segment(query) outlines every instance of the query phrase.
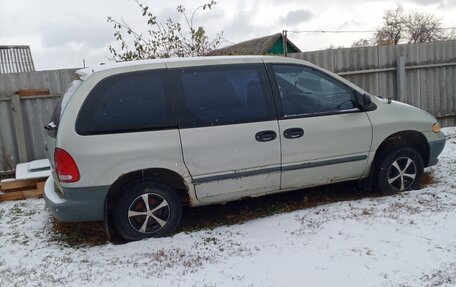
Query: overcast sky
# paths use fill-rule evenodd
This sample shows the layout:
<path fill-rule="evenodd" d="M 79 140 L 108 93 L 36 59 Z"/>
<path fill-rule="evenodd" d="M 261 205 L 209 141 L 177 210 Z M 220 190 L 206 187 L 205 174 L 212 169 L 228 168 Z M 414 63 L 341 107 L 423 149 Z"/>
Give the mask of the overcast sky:
<path fill-rule="evenodd" d="M 84 0 L 72 1 L 50 0 L 0 0 L 0 45 L 30 45 L 37 70 L 73 67 L 81 67 L 84 58 L 87 65 L 96 65 L 102 62 L 108 62 L 109 54 L 107 46 L 114 42 L 112 25 L 106 22 L 106 17 L 121 18 L 140 31 L 144 26 L 144 18 L 140 16 L 141 11 L 133 0 Z M 333 0 L 302 1 L 284 0 L 261 0 L 251 1 L 243 0 L 219 1 L 211 12 L 204 12 L 197 16 L 197 24 L 205 26 L 210 35 L 222 30 L 225 38 L 231 42 L 236 42 L 288 30 L 366 30 L 378 27 L 385 9 L 396 9 L 400 5 L 407 11 L 429 12 L 443 19 L 443 25 L 447 27 L 456 26 L 456 0 L 433 1 L 429 0 L 392 1 L 348 0 L 337 1 Z M 370 33 L 360 34 L 289 33 L 289 38 L 303 51 L 315 50 L 327 48 L 331 45 L 337 46 L 349 46 L 356 40 L 362 37 L 370 37 Z M 174 0 L 160 1 L 142 0 L 145 4 L 150 6 L 153 12 L 161 18 L 176 17 L 175 7 L 181 3 L 190 10 L 206 2 L 197 0 Z"/>

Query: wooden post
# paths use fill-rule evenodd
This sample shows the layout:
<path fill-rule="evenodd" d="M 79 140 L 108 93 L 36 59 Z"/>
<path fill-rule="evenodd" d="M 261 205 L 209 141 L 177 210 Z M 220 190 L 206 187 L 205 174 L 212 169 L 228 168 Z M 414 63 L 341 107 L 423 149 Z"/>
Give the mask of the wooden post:
<path fill-rule="evenodd" d="M 28 158 L 25 138 L 25 134 L 23 122 L 22 111 L 21 104 L 20 95 L 16 94 L 11 98 L 13 109 L 13 116 L 15 131 L 15 135 L 18 149 L 19 159 L 19 163 L 27 162 Z"/>
<path fill-rule="evenodd" d="M 397 86 L 397 90 L 396 99 L 402 102 L 405 102 L 406 98 L 406 80 L 405 67 L 405 63 L 406 59 L 405 56 L 398 56 L 396 62 L 396 66 Z"/>

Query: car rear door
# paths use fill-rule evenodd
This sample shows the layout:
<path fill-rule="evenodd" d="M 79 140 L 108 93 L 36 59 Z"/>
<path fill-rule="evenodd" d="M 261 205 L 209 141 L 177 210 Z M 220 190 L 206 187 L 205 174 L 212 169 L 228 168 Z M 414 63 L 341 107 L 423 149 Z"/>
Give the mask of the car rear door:
<path fill-rule="evenodd" d="M 254 195 L 260 195 L 280 188 L 280 147 L 279 130 L 272 93 L 265 68 L 262 62 L 240 63 L 179 68 L 168 67 L 174 87 L 184 161 L 192 177 L 198 199 L 202 202 L 214 202 Z"/>
<path fill-rule="evenodd" d="M 281 189 L 290 189 L 330 183 L 344 180 L 360 178 L 363 174 L 366 167 L 372 136 L 372 129 L 370 121 L 366 114 L 358 109 L 354 90 L 338 80 L 316 69 L 302 65 L 288 64 L 268 64 L 270 75 L 274 83 L 273 87 L 278 105 L 279 121 L 282 152 L 282 166 Z"/>

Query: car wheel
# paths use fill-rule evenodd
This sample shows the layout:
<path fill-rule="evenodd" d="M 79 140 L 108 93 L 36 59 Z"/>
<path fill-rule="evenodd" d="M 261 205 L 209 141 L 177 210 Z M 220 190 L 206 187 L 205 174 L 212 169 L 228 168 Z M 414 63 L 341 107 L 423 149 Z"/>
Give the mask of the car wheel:
<path fill-rule="evenodd" d="M 119 234 L 126 240 L 133 241 L 151 237 L 159 237 L 168 236 L 174 232 L 178 226 L 180 222 L 182 211 L 179 197 L 175 191 L 168 186 L 158 182 L 140 182 L 129 186 L 125 189 L 116 202 L 113 212 L 113 222 Z"/>
<path fill-rule="evenodd" d="M 408 147 L 400 147 L 398 148 L 390 149 L 380 153 L 378 156 L 378 161 L 376 173 L 376 181 L 378 189 L 383 192 L 389 194 L 415 189 L 419 189 L 424 167 L 423 161 L 420 154 L 415 149 Z"/>

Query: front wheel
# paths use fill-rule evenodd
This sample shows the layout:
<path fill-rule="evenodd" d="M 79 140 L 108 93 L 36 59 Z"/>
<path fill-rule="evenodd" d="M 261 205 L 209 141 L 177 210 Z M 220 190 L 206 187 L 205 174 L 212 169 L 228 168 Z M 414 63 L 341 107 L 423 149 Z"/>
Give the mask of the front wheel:
<path fill-rule="evenodd" d="M 421 156 L 415 149 L 408 147 L 399 147 L 381 152 L 378 156 L 376 168 L 376 185 L 380 191 L 390 194 L 419 188 L 424 169 L 423 161 Z"/>
<path fill-rule="evenodd" d="M 175 191 L 168 186 L 158 182 L 149 182 L 145 181 L 134 184 L 126 188 L 116 202 L 113 212 L 113 219 L 115 227 L 121 236 L 125 239 L 131 241 L 152 237 L 159 237 L 171 235 L 179 225 L 181 217 L 181 206 L 179 197 Z"/>

